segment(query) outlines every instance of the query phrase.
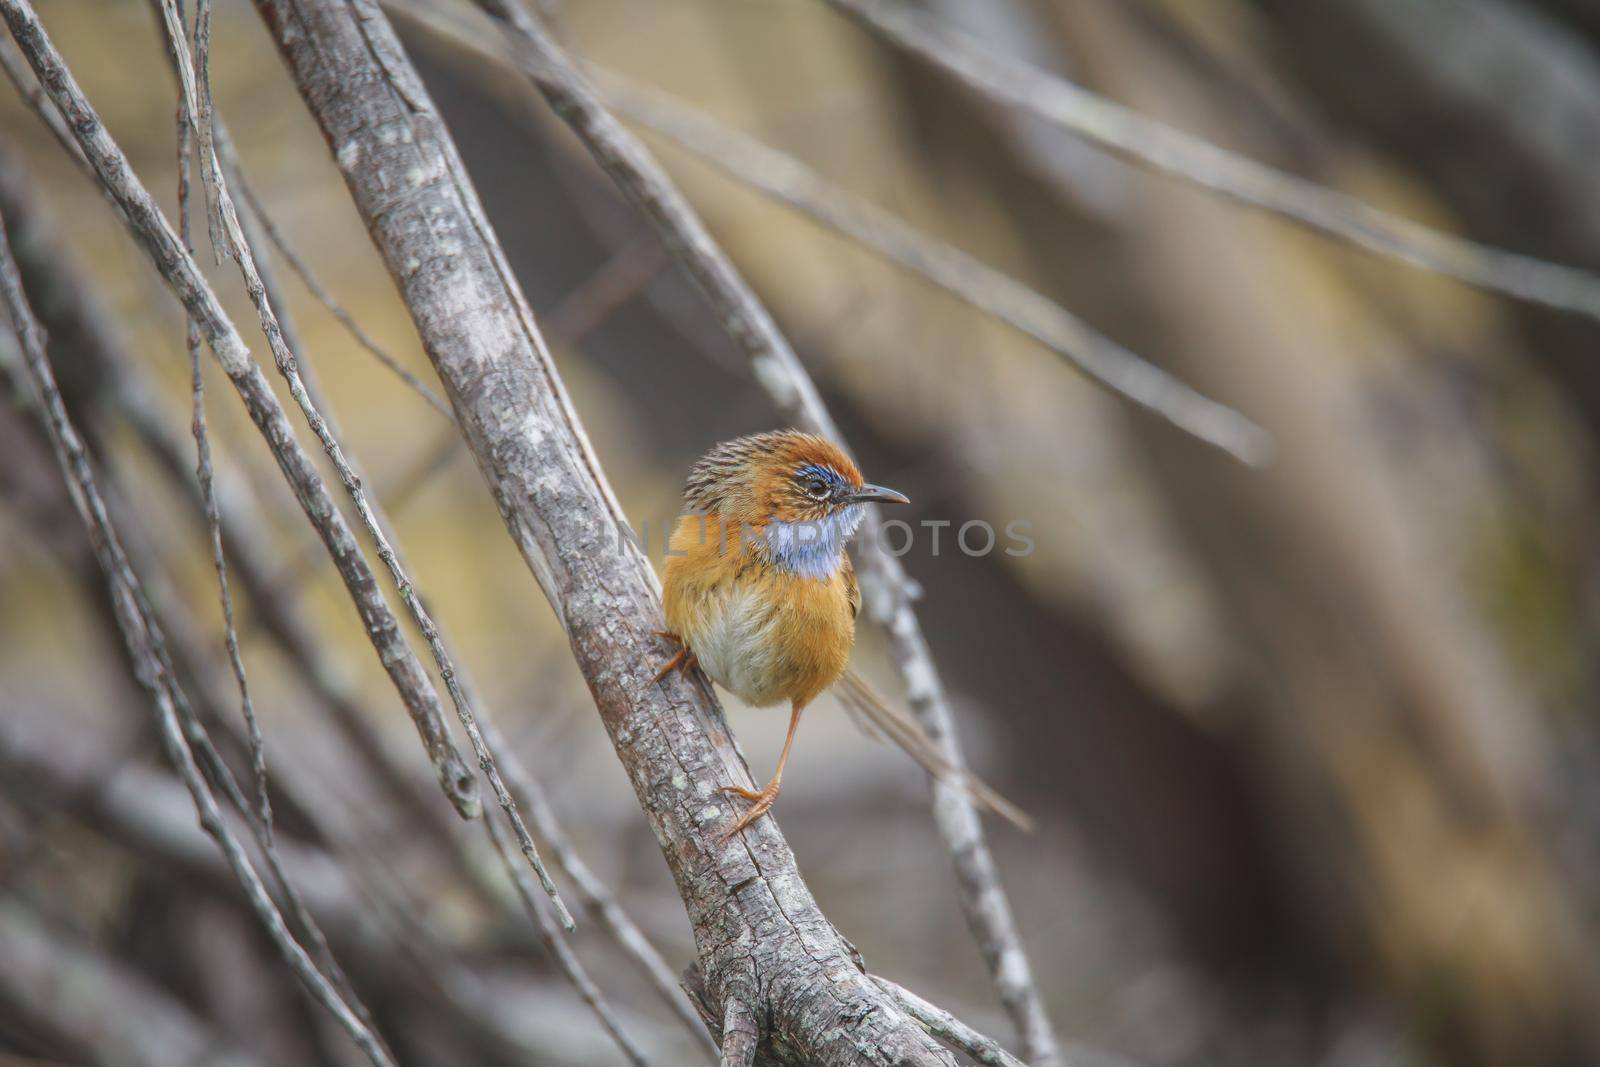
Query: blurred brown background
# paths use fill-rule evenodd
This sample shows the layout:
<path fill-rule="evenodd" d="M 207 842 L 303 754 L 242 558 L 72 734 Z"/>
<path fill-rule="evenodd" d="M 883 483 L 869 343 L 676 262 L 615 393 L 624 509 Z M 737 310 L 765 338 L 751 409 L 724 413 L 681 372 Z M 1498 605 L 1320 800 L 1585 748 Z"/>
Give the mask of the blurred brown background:
<path fill-rule="evenodd" d="M 555 23 L 575 52 L 682 98 L 1059 301 L 1108 335 L 1263 424 L 1277 442 L 1274 463 L 1254 472 L 1109 398 L 1037 344 L 656 140 L 650 141 L 793 339 L 872 478 L 911 495 L 910 520 L 1031 522 L 1032 554 L 970 557 L 922 531 L 904 562 L 927 592 L 920 614 L 957 704 L 972 763 L 1040 823 L 1031 837 L 994 824 L 996 853 L 1054 1021 L 1093 1064 L 1556 1064 L 1600 1061 L 1594 913 L 1600 881 L 1595 649 L 1600 627 L 1594 456 L 1600 401 L 1595 322 L 1501 300 L 1323 238 L 1118 161 L 1038 121 L 994 108 L 806 0 L 568 0 Z M 1582 267 L 1600 264 L 1600 15 L 1580 0 L 929 0 L 923 5 L 994 47 L 1195 134 L 1444 230 Z M 348 1052 L 300 998 L 232 891 L 91 813 L 113 780 L 147 798 L 173 786 L 100 605 L 55 471 L 8 406 L 0 428 L 0 972 L 0 1064 L 104 1060 L 28 997 L 20 961 L 31 935 L 123 968 L 251 1063 L 347 1063 Z M 765 394 L 639 220 L 519 79 L 400 20 L 537 315 L 551 313 L 618 253 L 647 281 L 556 358 L 613 485 L 656 559 L 688 464 L 715 441 L 775 425 Z M 553 620 L 464 452 L 422 484 L 413 469 L 449 428 L 290 281 L 303 346 L 455 649 L 588 857 L 677 967 L 691 959 L 684 914 Z M 931 825 L 919 770 L 823 700 L 802 732 L 778 813 L 822 906 L 877 970 L 1008 1040 Z M 618 1056 L 530 942 L 413 854 L 402 814 L 378 809 L 318 705 L 258 629 L 244 600 L 245 650 L 276 773 L 328 789 L 383 835 L 386 860 L 538 1047 L 469 1057 L 359 965 L 353 976 L 415 1062 L 615 1063 Z M 324 147 L 250 7 L 229 1 L 216 9 L 213 84 L 249 176 L 296 247 L 367 330 L 425 379 L 432 375 Z M 0 93 L 0 135 L 178 427 L 188 418 L 181 316 L 108 208 L 9 89 Z M 40 11 L 113 133 L 168 208 L 174 203 L 173 87 L 147 5 L 79 0 Z M 220 374 L 209 393 L 216 448 L 277 516 L 271 551 L 409 774 L 429 772 L 352 612 Z M 71 350 L 57 350 L 58 369 L 166 576 L 166 595 L 196 612 L 212 673 L 224 668 L 212 575 L 195 525 L 92 373 L 72 382 Z M 574 942 L 664 1064 L 700 1057 L 603 938 L 582 928 Z M 785 717 L 732 707 L 731 720 L 754 767 L 775 760 Z M 868 629 L 855 663 L 889 695 L 898 684 Z M 238 323 L 254 321 L 234 270 L 216 269 Z M 170 832 L 193 831 L 180 802 Z"/>

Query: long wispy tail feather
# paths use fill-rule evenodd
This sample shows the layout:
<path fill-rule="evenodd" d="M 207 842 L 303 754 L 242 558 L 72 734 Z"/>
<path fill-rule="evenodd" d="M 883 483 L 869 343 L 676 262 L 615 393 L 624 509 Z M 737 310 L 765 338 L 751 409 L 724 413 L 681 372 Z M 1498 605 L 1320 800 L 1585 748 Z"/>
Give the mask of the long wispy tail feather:
<path fill-rule="evenodd" d="M 1033 830 L 1033 819 L 967 769 L 951 764 L 920 725 L 906 713 L 890 705 L 865 679 L 852 669 L 847 669 L 833 690 L 867 736 L 891 741 L 909 755 L 931 775 L 943 781 L 954 783 L 966 791 L 974 801 L 1025 831 Z"/>

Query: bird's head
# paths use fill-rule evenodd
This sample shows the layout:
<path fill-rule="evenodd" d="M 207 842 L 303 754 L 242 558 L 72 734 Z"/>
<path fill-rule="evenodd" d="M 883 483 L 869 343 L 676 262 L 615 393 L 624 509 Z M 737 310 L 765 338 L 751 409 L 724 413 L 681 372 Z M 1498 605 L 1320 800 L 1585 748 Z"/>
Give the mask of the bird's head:
<path fill-rule="evenodd" d="M 706 454 L 692 469 L 686 488 L 687 501 L 701 511 L 718 513 L 766 534 L 766 542 L 780 559 L 797 559 L 809 570 L 812 559 L 825 560 L 830 552 L 836 558 L 861 521 L 863 505 L 873 502 L 909 502 L 900 492 L 865 482 L 855 463 L 833 442 L 792 429 L 742 437 L 719 445 Z"/>

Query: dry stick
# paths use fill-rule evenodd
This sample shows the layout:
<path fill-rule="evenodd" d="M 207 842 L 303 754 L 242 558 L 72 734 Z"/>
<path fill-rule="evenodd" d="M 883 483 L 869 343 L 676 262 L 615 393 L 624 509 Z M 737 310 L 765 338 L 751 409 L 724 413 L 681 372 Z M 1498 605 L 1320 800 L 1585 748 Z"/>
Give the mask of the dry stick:
<path fill-rule="evenodd" d="M 715 1048 L 693 1008 L 687 1001 L 665 960 L 621 907 L 602 880 L 590 870 L 573 847 L 538 781 L 527 772 L 490 718 L 480 724 L 489 747 L 501 754 L 503 773 L 519 804 L 526 807 L 557 864 L 577 886 L 585 905 L 623 951 L 641 965 L 648 980 L 695 1036 Z M 612 311 L 658 273 L 663 260 L 649 252 L 657 243 L 640 239 L 625 246 L 562 300 L 550 317 L 552 335 L 576 340 L 603 322 Z M 406 471 L 390 504 L 393 511 L 405 505 L 405 493 L 423 484 L 461 444 L 458 430 L 447 430 L 438 446 L 426 450 L 421 460 Z M 286 569 L 273 583 L 283 589 L 298 581 L 300 568 Z M 301 262 L 281 236 L 276 246 L 286 261 Z M 365 333 L 347 313 L 341 319 L 360 337 Z M 228 141 L 224 130 L 218 129 L 217 145 L 226 154 Z M 307 273 L 301 276 L 310 286 L 316 283 Z M 442 409 L 455 422 L 447 406 Z"/>
<path fill-rule="evenodd" d="M 667 264 L 654 237 L 635 239 L 610 255 L 602 265 L 567 293 L 543 320 L 552 347 L 575 344 L 605 322 L 619 308 L 651 282 Z M 442 472 L 463 442 L 454 415 L 447 406 L 443 407 L 452 427 L 441 432 L 433 445 L 420 451 L 411 463 L 379 487 L 378 499 L 388 501 L 388 510 L 395 515 L 403 511 L 434 476 Z M 291 588 L 298 587 L 314 561 L 311 555 L 303 553 L 283 566 L 278 577 L 279 584 Z M 347 328 L 364 337 L 366 333 L 342 307 L 338 311 L 350 322 Z M 277 245 L 290 262 L 300 259 L 286 242 Z M 508 749 L 490 739 L 491 747 L 503 752 Z M 383 363 L 400 374 L 400 370 L 384 358 Z"/>
<path fill-rule="evenodd" d="M 574 848 L 542 787 L 523 765 L 490 718 L 479 723 L 488 746 L 500 754 L 502 772 L 517 803 L 526 809 L 556 862 L 577 887 L 584 904 L 621 949 L 641 966 L 647 979 L 696 1038 L 716 1048 L 667 963 Z M 665 262 L 653 237 L 640 237 L 621 248 L 559 303 L 547 319 L 553 343 L 573 343 L 600 325 L 617 308 L 657 275 Z M 396 492 L 390 500 L 391 513 L 406 505 L 410 495 L 442 467 L 461 442 L 458 430 L 445 430 L 438 445 L 429 449 L 397 479 Z M 318 284 L 280 233 L 274 244 L 287 262 L 301 264 L 295 268 L 310 288 Z M 358 340 L 366 335 L 357 322 L 335 303 L 329 306 Z M 304 570 L 292 564 L 277 579 L 279 587 L 293 587 Z M 399 369 L 379 351 L 368 346 L 390 369 Z M 258 200 L 254 209 L 264 222 L 268 217 Z"/>
<path fill-rule="evenodd" d="M 200 332 L 192 317 L 185 313 L 186 348 L 190 363 L 192 398 L 192 428 L 197 450 L 196 477 L 221 604 L 227 654 L 240 697 L 256 791 L 256 825 L 252 827 L 276 883 L 302 931 L 316 951 L 331 980 L 353 1012 L 369 1027 L 376 1030 L 374 1020 L 332 951 L 324 931 L 287 874 L 276 846 L 273 811 L 268 790 L 268 776 L 264 739 L 255 710 L 240 649 L 231 590 L 223 548 L 221 520 L 205 414 Z M 194 119 L 189 110 L 193 103 L 183 91 L 180 74 L 177 114 L 178 201 L 180 240 L 192 256 L 193 248 L 190 236 L 190 153 Z M 181 9 L 175 4 L 158 4 L 167 31 L 169 51 L 178 70 L 182 70 L 184 24 Z M 196 20 L 196 47 L 203 85 L 207 84 L 206 46 L 209 39 L 210 0 L 198 0 Z M 208 90 L 201 93 L 199 121 L 208 123 L 211 109 Z"/>
<path fill-rule="evenodd" d="M 1024 1063 L 1013 1056 L 991 1039 L 972 1029 L 949 1013 L 889 980 L 876 976 L 873 981 L 932 1034 L 956 1048 L 986 1067 L 1027 1067 Z"/>
<path fill-rule="evenodd" d="M 438 698 L 421 664 L 405 640 L 352 533 L 306 453 L 300 447 L 270 385 L 196 265 L 82 93 L 27 0 L 0 0 L 0 12 L 43 87 L 59 110 L 80 149 L 90 161 L 103 188 L 116 200 L 136 240 L 145 248 L 165 280 L 196 321 L 266 441 L 302 507 L 329 550 L 361 617 L 373 646 L 413 719 L 442 788 L 459 814 L 468 819 L 482 814 L 477 782 L 458 754 L 441 715 Z"/>
<path fill-rule="evenodd" d="M 1130 161 L 1202 187 L 1249 206 L 1262 209 L 1367 250 L 1499 294 L 1600 320 L 1600 277 L 1583 270 L 1457 238 L 1384 211 L 1348 195 L 1251 160 L 1146 117 L 1076 85 L 996 53 L 969 36 L 912 11 L 902 3 L 879 0 L 827 0 L 891 44 L 917 56 L 970 89 L 1003 106 L 1026 110 Z"/>
<path fill-rule="evenodd" d="M 138 580 L 117 537 L 93 477 L 83 444 L 68 416 L 48 362 L 42 331 L 23 294 L 17 269 L 0 224 L 0 294 L 21 345 L 24 366 L 42 408 L 52 447 L 110 590 L 113 605 L 140 682 L 154 701 L 163 746 L 189 791 L 203 828 L 214 838 L 262 922 L 292 970 L 319 1003 L 333 1015 L 370 1060 L 381 1067 L 391 1067 L 392 1062 L 378 1039 L 344 1002 L 289 931 L 237 838 L 227 825 L 214 796 L 194 760 L 175 706 L 176 682 L 166 666 L 163 635 L 142 606 Z"/>
<path fill-rule="evenodd" d="M 248 594 L 253 613 L 333 715 L 335 723 L 369 771 L 412 818 L 431 831 L 447 832 L 436 817 L 437 810 L 412 791 L 407 775 L 392 758 L 373 725 L 379 717 L 357 704 L 349 684 L 343 681 L 324 650 L 327 645 L 313 634 L 276 579 L 260 531 L 270 529 L 262 515 L 246 514 L 252 506 L 247 496 L 231 492 L 225 481 L 216 487 L 221 499 L 225 542 L 231 547 L 236 571 Z M 199 489 L 188 467 L 180 435 L 169 428 L 165 412 L 141 367 L 121 350 L 113 348 L 99 353 L 116 403 L 163 471 L 199 506 Z M 0 66 L 29 106 L 120 217 L 124 217 L 121 206 L 106 189 L 69 130 L 9 40 L 0 40 Z M 242 519 L 229 519 L 230 514 L 244 515 Z"/>
<path fill-rule="evenodd" d="M 1123 395 L 1188 392 L 1181 409 L 1185 418 L 1198 420 L 1198 434 L 1235 441 L 1237 452 L 1260 460 L 1271 453 L 1271 441 L 1264 431 L 1232 409 L 1209 400 L 1139 358 L 1049 298 L 958 249 L 937 240 L 903 220 L 821 177 L 801 162 L 725 126 L 662 93 L 643 89 L 615 74 L 592 68 L 610 103 L 619 113 L 666 137 L 715 168 L 806 213 L 819 222 L 1040 342 L 1097 382 Z"/>
<path fill-rule="evenodd" d="M 375 0 L 257 0 L 257 5 L 403 297 L 514 541 L 562 624 L 612 743 L 669 865 L 693 927 L 706 986 L 720 1001 L 730 988 L 745 989 L 772 1038 L 773 1062 L 831 1067 L 860 1064 L 949 1065 L 954 1059 L 869 981 L 815 903 L 775 822 L 763 819 L 727 842 L 720 835 L 737 810 L 715 787 L 730 780 L 751 785 L 711 693 L 679 678 L 652 683 L 659 646 L 649 633 L 660 626 L 660 598 L 648 562 L 620 532 L 626 525 L 444 123 Z M 414 174 L 420 180 L 397 185 L 389 176 Z"/>
<path fill-rule="evenodd" d="M 667 263 L 665 252 L 656 236 L 647 232 L 636 236 L 606 258 L 605 262 L 570 292 L 544 317 L 545 331 L 553 348 L 573 344 L 601 325 L 622 305 L 629 301 L 659 275 Z"/>
<path fill-rule="evenodd" d="M 767 313 L 738 312 L 738 307 L 755 302 L 755 296 L 653 157 L 601 104 L 584 76 L 516 0 L 477 0 L 480 6 L 507 25 L 517 62 L 623 191 L 657 226 L 667 243 L 725 321 L 724 325 L 760 371 L 766 362 L 781 381 L 791 407 L 821 406 L 814 387 L 796 385 L 795 373 L 805 373 Z M 1271 445 L 1264 431 L 1234 410 L 1205 397 L 1166 372 L 1077 324 L 1075 342 L 1062 353 L 1090 378 L 1113 393 L 1248 464 L 1259 465 L 1268 457 Z"/>
<path fill-rule="evenodd" d="M 331 314 L 359 345 L 395 374 L 439 413 L 453 423 L 455 418 L 448 405 L 425 383 L 378 343 L 354 318 L 318 279 L 303 258 L 298 255 L 250 184 L 238 172 L 237 183 L 241 199 L 249 214 L 255 217 L 267 239 L 308 291 Z"/>
<path fill-rule="evenodd" d="M 714 1052 L 716 1047 L 664 958 L 621 906 L 602 879 L 585 863 L 561 824 L 540 782 L 527 771 L 512 749 L 499 735 L 498 727 L 487 719 L 483 725 L 485 736 L 503 755 L 503 770 L 510 785 L 529 814 L 556 863 L 577 888 L 580 900 L 622 951 L 640 965 L 647 979 L 695 1038 Z"/>
<path fill-rule="evenodd" d="M 549 898 L 563 926 L 570 931 L 576 926 L 546 869 L 516 805 L 505 786 L 494 756 L 484 741 L 470 701 L 459 682 L 454 661 L 405 566 L 333 430 L 308 393 L 299 370 L 297 357 L 285 342 L 274 307 L 266 292 L 253 253 L 246 240 L 211 138 L 201 132 L 202 163 L 210 175 L 227 249 L 240 267 L 277 366 L 303 416 L 333 464 L 396 587 L 427 644 L 483 772 L 514 831 L 519 847 Z M 196 97 L 193 67 L 180 62 L 185 94 L 192 100 Z M 171 8 L 175 0 L 163 0 L 163 8 Z"/>
<path fill-rule="evenodd" d="M 502 833 L 492 820 L 485 820 L 485 828 L 497 853 L 504 859 L 518 896 L 534 924 L 547 952 L 622 1051 L 628 1062 L 638 1067 L 649 1067 L 649 1061 L 641 1049 L 619 1022 L 609 1003 L 584 968 L 560 929 L 551 921 L 521 866 L 515 862 L 515 857 Z"/>
<path fill-rule="evenodd" d="M 196 474 L 223 619 L 226 652 L 238 691 L 249 744 L 256 795 L 256 813 L 266 842 L 270 845 L 274 838 L 274 819 L 269 795 L 264 740 L 256 714 L 238 641 L 233 599 L 224 553 L 210 441 L 206 421 L 201 353 L 202 341 L 198 327 L 185 312 L 185 342 L 190 368 L 192 404 L 191 427 L 196 447 Z M 180 242 L 193 255 L 190 213 L 190 181 L 191 119 L 188 100 L 180 92 L 177 109 L 177 187 Z M 182 11 L 175 10 L 179 39 L 183 33 Z M 203 22 L 208 14 L 208 4 L 201 0 L 199 19 Z"/>
<path fill-rule="evenodd" d="M 601 104 L 583 76 L 522 7 L 499 0 L 479 0 L 514 33 L 519 64 L 621 189 L 656 224 L 668 247 L 700 287 L 727 332 L 749 357 L 757 378 L 779 408 L 813 431 L 843 441 L 813 382 L 768 313 L 654 158 Z M 1042 1066 L 1060 1062 L 1059 1043 L 1049 1020 L 977 812 L 959 778 L 930 778 L 935 822 L 955 868 L 962 910 L 980 946 L 999 997 L 1019 1030 L 1026 1059 Z M 919 722 L 956 773 L 965 767 L 944 688 L 914 612 L 906 576 L 897 559 L 882 550 L 878 509 L 870 507 L 863 535 L 862 576 L 879 592 L 868 601 L 870 611 L 888 630 L 891 648 Z"/>
<path fill-rule="evenodd" d="M 459 988 L 469 977 L 435 948 L 427 931 L 408 916 L 407 905 L 393 903 L 380 891 L 387 887 L 365 870 L 375 862 L 371 848 L 344 828 L 321 817 L 323 810 L 316 802 L 304 805 L 305 814 L 317 825 L 319 834 L 338 844 L 343 852 L 359 859 L 358 868 L 362 873 L 360 883 L 373 909 L 383 909 L 390 923 L 406 929 L 393 935 L 394 947 L 407 962 L 417 962 L 419 976 L 432 981 L 458 1011 L 467 1013 L 473 1025 L 493 1030 L 500 1040 L 518 1045 L 516 1037 L 507 1031 L 498 1017 L 484 1011 L 469 998 L 461 997 Z M 119 401 L 141 435 L 156 442 L 155 450 L 163 468 L 176 475 L 181 488 L 198 503 L 199 488 L 193 477 L 185 477 L 184 450 L 179 435 L 169 429 L 149 396 L 149 388 L 115 345 L 109 325 L 99 324 L 83 331 L 91 340 L 92 347 L 84 353 L 95 373 L 103 375 L 108 380 L 108 388 Z M 293 904 L 302 925 L 313 931 L 322 955 L 331 964 L 330 977 L 343 988 L 347 984 L 332 957 L 325 939 L 296 894 L 296 883 L 291 883 L 280 867 L 275 867 L 277 880 Z M 259 554 L 259 548 L 247 534 L 253 531 L 249 523 L 228 522 L 226 511 L 223 519 L 231 552 L 241 557 L 246 564 L 241 570 L 249 587 L 250 564 Z M 31 219 L 20 184 L 9 171 L 0 188 L 7 195 L 1 199 L 12 222 L 18 223 L 16 233 L 22 235 L 21 222 Z M 527 790 L 538 796 L 537 787 L 513 760 L 506 770 L 508 780 L 514 789 Z M 483 901 L 497 907 L 503 904 L 503 898 L 475 876 L 473 883 Z M 184 625 L 175 629 L 163 623 L 181 663 L 184 658 Z M 79 314 L 89 315 L 87 304 L 69 285 L 66 292 L 57 292 L 58 300 L 76 301 Z M 277 844 L 262 840 L 258 827 L 253 825 L 263 849 L 273 861 L 277 861 Z M 414 795 L 403 778 L 398 778 L 402 803 Z M 645 941 L 647 967 L 652 959 L 659 966 L 665 966 Z M 702 1040 L 709 1040 L 697 1017 L 692 1031 Z M 508 751 L 496 733 L 488 735 L 490 742 L 498 748 Z M 551 813 L 546 812 L 543 817 L 556 833 L 560 830 Z M 465 868 L 476 875 L 477 869 L 470 857 L 462 857 Z M 419 807 L 427 815 L 438 810 L 424 805 L 410 805 L 407 810 Z M 60 249 L 42 248 L 35 254 L 48 257 Z M 446 849 L 457 852 L 457 842 L 445 837 Z M 642 938 L 625 916 L 621 916 L 623 925 Z M 61 274 L 62 262 L 58 256 L 50 262 Z M 202 658 L 192 652 L 186 658 L 192 663 L 199 663 Z M 92 579 L 99 583 L 99 572 L 91 562 Z M 232 796 L 238 792 L 229 777 L 226 782 Z M 308 679 L 315 689 L 319 681 L 308 673 Z M 70 283 L 73 279 L 62 275 L 56 282 Z M 0 334 L 0 346 L 10 339 L 8 334 Z M 594 876 L 582 867 L 580 873 L 591 880 Z M 249 502 L 236 497 L 230 506 Z M 226 143 L 218 129 L 218 147 Z M 244 811 L 245 807 L 241 797 L 234 802 Z M 536 825 L 545 825 L 536 813 Z M 486 733 L 493 722 L 485 720 Z M 346 989 L 347 1001 L 355 995 Z M 42 236 L 35 234 L 33 240 L 36 244 Z M 331 857 L 323 857 L 323 863 L 331 862 Z M 363 1009 L 357 1000 L 352 1007 Z M 159 432 L 148 433 L 153 425 Z M 256 573 L 264 570 L 256 563 Z M 331 906 L 323 893 L 323 903 Z M 602 884 L 601 892 L 609 899 Z M 233 508 L 236 516 L 242 509 Z M 219 708 L 222 701 L 213 701 Z"/>

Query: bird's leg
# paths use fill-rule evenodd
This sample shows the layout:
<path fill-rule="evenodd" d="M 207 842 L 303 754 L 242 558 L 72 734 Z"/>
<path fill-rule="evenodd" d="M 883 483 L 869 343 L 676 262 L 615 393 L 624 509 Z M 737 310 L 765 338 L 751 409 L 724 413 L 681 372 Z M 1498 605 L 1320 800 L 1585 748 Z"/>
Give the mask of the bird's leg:
<path fill-rule="evenodd" d="M 655 635 L 671 641 L 678 646 L 678 650 L 654 677 L 653 684 L 660 682 L 675 669 L 686 676 L 698 666 L 696 658 L 679 636 L 667 631 L 653 631 Z"/>
<path fill-rule="evenodd" d="M 750 790 L 740 786 L 725 786 L 722 791 L 735 795 L 752 802 L 752 806 L 723 834 L 724 841 L 741 831 L 770 810 L 779 794 L 784 768 L 790 753 L 804 705 L 797 701 L 792 706 L 791 717 L 785 742 L 773 778 L 760 790 Z"/>

